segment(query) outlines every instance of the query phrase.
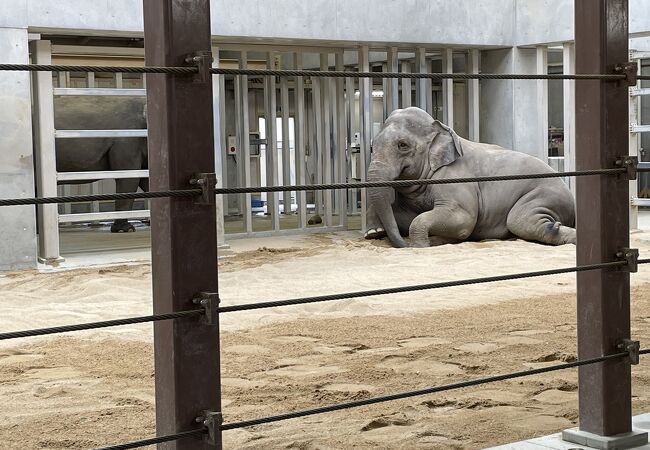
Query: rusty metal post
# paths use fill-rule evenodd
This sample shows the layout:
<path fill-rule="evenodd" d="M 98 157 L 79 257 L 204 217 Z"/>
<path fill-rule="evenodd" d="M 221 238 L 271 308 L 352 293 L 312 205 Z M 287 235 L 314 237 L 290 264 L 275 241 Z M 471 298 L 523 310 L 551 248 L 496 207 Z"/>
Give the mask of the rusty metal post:
<path fill-rule="evenodd" d="M 214 173 L 212 78 L 204 75 L 147 75 L 148 137 L 150 181 L 152 190 L 188 189 L 193 173 Z M 200 428 L 195 418 L 202 415 L 206 419 L 221 410 L 220 400 L 219 327 L 200 320 L 180 320 L 156 322 L 154 326 L 156 412 L 157 434 L 164 435 Z M 173 198 L 151 201 L 153 302 L 155 314 L 194 309 L 193 299 L 200 291 L 217 292 L 217 255 L 216 214 L 214 202 L 205 203 L 191 198 Z M 198 51 L 203 67 L 210 67 L 210 0 L 144 0 L 145 58 L 148 66 L 187 66 Z M 215 446 L 200 438 L 188 438 L 160 445 L 160 449 L 192 450 L 221 448 L 219 435 Z"/>
<path fill-rule="evenodd" d="M 628 439 L 634 440 L 631 421 L 631 373 L 629 360 L 620 359 L 579 368 L 579 430 L 566 430 L 563 435 L 565 440 L 597 448 L 628 448 Z M 628 153 L 628 85 L 623 81 L 588 80 L 576 82 L 576 170 L 615 167 L 616 161 Z M 577 273 L 578 358 L 583 359 L 620 352 L 617 345 L 630 337 L 630 274 L 623 270 L 602 270 Z M 584 265 L 615 260 L 618 250 L 629 247 L 628 196 L 628 180 L 621 176 L 595 176 L 577 178 L 577 264 Z M 628 0 L 575 0 L 576 74 L 615 74 L 615 67 L 626 62 L 628 58 Z M 612 439 L 619 439 L 613 447 Z"/>

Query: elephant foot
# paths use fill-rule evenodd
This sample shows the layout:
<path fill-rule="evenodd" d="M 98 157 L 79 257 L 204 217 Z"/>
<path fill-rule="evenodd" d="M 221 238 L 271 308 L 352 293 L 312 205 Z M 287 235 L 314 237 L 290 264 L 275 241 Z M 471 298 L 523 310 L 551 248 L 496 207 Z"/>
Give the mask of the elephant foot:
<path fill-rule="evenodd" d="M 313 225 L 322 223 L 322 219 L 320 215 L 317 214 L 317 215 L 312 216 L 308 221 L 307 223 L 310 225 Z"/>
<path fill-rule="evenodd" d="M 385 237 L 387 235 L 384 229 L 380 227 L 375 227 L 377 228 L 371 228 L 366 231 L 364 235 L 364 238 L 369 240 L 374 239 L 381 239 Z"/>
<path fill-rule="evenodd" d="M 129 220 L 123 219 L 118 219 L 117 221 L 116 219 L 110 229 L 111 233 L 119 233 L 134 232 L 136 231 L 134 226 L 127 221 Z"/>

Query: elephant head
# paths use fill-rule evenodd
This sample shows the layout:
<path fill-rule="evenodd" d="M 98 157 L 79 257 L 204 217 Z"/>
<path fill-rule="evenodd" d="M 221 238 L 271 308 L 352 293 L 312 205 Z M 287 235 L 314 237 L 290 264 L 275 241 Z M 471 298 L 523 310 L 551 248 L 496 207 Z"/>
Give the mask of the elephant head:
<path fill-rule="evenodd" d="M 453 130 L 433 118 L 420 108 L 412 107 L 393 111 L 373 141 L 373 153 L 368 172 L 368 181 L 376 182 L 409 179 L 431 179 L 440 168 L 451 164 L 464 154 L 459 139 Z M 370 203 L 393 245 L 397 247 L 407 247 L 406 243 L 400 235 L 390 202 L 391 187 L 385 188 L 370 188 L 368 194 Z M 417 191 L 418 185 L 399 189 L 404 192 Z"/>

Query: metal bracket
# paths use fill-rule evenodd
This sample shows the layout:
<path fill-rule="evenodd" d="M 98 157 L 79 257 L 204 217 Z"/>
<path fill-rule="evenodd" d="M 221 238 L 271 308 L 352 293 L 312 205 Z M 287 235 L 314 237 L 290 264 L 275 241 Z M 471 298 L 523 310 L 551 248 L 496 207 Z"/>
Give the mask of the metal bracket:
<path fill-rule="evenodd" d="M 641 342 L 629 339 L 625 339 L 617 345 L 618 349 L 626 351 L 628 354 L 628 359 L 631 365 L 639 365 L 640 355 L 640 343 Z"/>
<path fill-rule="evenodd" d="M 623 64 L 618 64 L 615 68 L 616 73 L 625 75 L 625 81 L 628 86 L 636 86 L 638 82 L 638 66 L 636 62 L 627 62 Z"/>
<path fill-rule="evenodd" d="M 198 74 L 195 78 L 196 82 L 205 83 L 209 82 L 211 79 L 211 75 L 210 70 L 212 66 L 213 58 L 211 51 L 199 51 L 189 54 L 185 58 L 185 63 L 198 67 Z"/>
<path fill-rule="evenodd" d="M 638 265 L 639 249 L 624 248 L 617 252 L 616 256 L 619 260 L 628 262 L 625 266 L 622 266 L 619 270 L 632 273 L 636 273 L 638 270 Z"/>
<path fill-rule="evenodd" d="M 617 159 L 616 164 L 617 167 L 627 168 L 627 173 L 620 175 L 626 175 L 626 180 L 636 180 L 637 178 L 638 160 L 638 156 L 622 156 Z"/>
<path fill-rule="evenodd" d="M 214 191 L 217 183 L 216 174 L 212 173 L 195 173 L 190 180 L 191 185 L 199 186 L 203 193 L 195 199 L 195 204 L 208 205 L 216 205 L 216 199 Z"/>
<path fill-rule="evenodd" d="M 207 410 L 201 412 L 199 416 L 195 419 L 197 423 L 200 423 L 206 427 L 209 433 L 204 438 L 208 445 L 214 446 L 220 448 L 221 440 L 221 426 L 223 422 L 223 413 Z"/>
<path fill-rule="evenodd" d="M 201 292 L 194 297 L 193 302 L 194 304 L 202 306 L 205 310 L 205 315 L 201 319 L 203 324 L 214 326 L 218 325 L 219 321 L 219 316 L 218 307 L 220 302 L 219 293 Z"/>

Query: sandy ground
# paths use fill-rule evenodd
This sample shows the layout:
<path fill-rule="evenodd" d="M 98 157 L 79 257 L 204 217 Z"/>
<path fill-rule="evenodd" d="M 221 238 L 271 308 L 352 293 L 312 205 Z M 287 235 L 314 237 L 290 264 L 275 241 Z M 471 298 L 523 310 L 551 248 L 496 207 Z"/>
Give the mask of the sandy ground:
<path fill-rule="evenodd" d="M 320 405 L 408 390 L 563 361 L 575 358 L 575 274 L 551 277 L 223 315 L 222 368 L 225 422 L 229 422 Z M 7 341 L 0 348 L 0 449 L 83 449 L 148 437 L 154 433 L 151 325 L 140 325 L 27 340 Z M 576 371 L 569 371 L 322 415 L 224 433 L 225 448 L 277 448 L 300 449 L 349 448 L 480 448 L 554 432 L 573 425 L 577 416 Z M 469 243 L 425 249 L 391 249 L 382 242 L 365 242 L 355 234 L 343 233 L 282 242 L 270 240 L 267 247 L 247 250 L 220 261 L 220 289 L 223 305 L 519 272 L 575 265 L 573 246 L 549 247 L 518 241 Z M 4 331 L 150 314 L 150 266 L 144 264 L 46 273 L 18 272 L 0 275 L 0 328 Z M 633 278 L 634 337 L 650 343 L 650 271 L 643 267 Z M 649 411 L 648 359 L 634 369 L 634 411 Z M 633 245 L 650 255 L 650 234 L 634 234 Z"/>

